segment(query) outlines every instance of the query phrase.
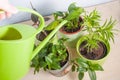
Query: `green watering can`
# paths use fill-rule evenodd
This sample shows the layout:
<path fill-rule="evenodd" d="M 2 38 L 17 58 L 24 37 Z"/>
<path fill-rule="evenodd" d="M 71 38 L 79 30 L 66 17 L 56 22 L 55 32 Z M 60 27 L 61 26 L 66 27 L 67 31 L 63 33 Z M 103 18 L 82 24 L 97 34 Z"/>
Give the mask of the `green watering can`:
<path fill-rule="evenodd" d="M 29 71 L 31 59 L 32 60 L 35 56 L 45 45 L 58 30 L 67 22 L 66 20 L 60 23 L 43 41 L 39 44 L 37 48 L 33 50 L 35 42 L 36 36 L 39 32 L 41 32 L 44 27 L 44 20 L 42 16 L 38 13 L 30 9 L 24 8 L 17 8 L 21 11 L 29 12 L 34 14 L 38 16 L 39 16 L 40 24 L 38 29 L 36 29 L 33 27 L 28 25 L 22 24 L 15 24 L 9 25 L 2 27 L 0 27 L 0 80 L 19 80 Z"/>

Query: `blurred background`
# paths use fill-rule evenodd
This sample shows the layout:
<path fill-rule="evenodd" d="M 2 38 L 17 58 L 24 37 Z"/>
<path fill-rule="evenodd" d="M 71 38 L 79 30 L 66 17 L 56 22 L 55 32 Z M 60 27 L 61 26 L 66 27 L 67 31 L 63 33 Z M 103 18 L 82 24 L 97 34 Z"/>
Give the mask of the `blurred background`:
<path fill-rule="evenodd" d="M 31 2 L 33 6 L 38 12 L 44 16 L 49 15 L 51 15 L 53 12 L 58 11 L 66 11 L 68 6 L 69 6 L 70 3 L 75 2 L 76 2 L 76 4 L 82 7 L 87 7 L 95 5 L 104 3 L 112 1 L 115 1 L 113 0 L 9 0 L 9 2 L 13 5 L 17 7 L 18 6 L 30 8 L 32 8 L 32 7 L 30 3 Z M 20 12 L 16 14 L 15 15 L 8 19 L 2 20 L 0 22 L 0 26 L 8 24 L 20 22 L 25 21 L 30 19 L 30 13 L 26 13 Z"/>

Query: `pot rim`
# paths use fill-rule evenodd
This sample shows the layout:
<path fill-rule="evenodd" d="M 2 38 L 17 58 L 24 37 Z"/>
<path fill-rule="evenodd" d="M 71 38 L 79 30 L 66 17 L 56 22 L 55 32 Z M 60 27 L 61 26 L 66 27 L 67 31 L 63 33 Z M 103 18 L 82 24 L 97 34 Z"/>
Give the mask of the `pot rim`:
<path fill-rule="evenodd" d="M 74 32 L 70 33 L 67 32 L 63 30 L 62 29 L 61 27 L 59 31 L 64 34 L 69 35 L 76 34 L 81 31 L 82 31 L 83 27 L 84 26 L 80 27 L 80 29 Z"/>

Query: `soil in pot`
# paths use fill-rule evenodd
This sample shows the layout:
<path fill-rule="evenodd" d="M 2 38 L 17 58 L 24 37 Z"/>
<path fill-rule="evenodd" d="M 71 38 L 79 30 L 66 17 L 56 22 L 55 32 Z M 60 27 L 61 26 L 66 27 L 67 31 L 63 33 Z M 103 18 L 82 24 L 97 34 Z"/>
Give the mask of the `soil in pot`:
<path fill-rule="evenodd" d="M 82 56 L 83 55 L 85 58 L 93 60 L 97 60 L 102 58 L 106 56 L 106 53 L 107 49 L 104 43 L 100 42 L 98 43 L 99 47 L 95 49 L 91 49 L 93 50 L 90 52 L 87 51 L 87 48 L 83 47 L 87 44 L 86 41 L 82 42 L 82 43 L 79 48 L 79 50 Z"/>
<path fill-rule="evenodd" d="M 62 67 L 68 62 L 69 58 L 69 53 L 67 51 L 67 56 L 65 60 L 60 62 L 60 66 Z"/>
<path fill-rule="evenodd" d="M 79 18 L 78 27 L 75 27 L 71 29 L 68 29 L 67 26 L 63 26 L 60 30 L 61 32 L 66 33 L 74 33 L 80 31 L 83 27 L 82 28 L 81 23 L 83 23 L 83 19 L 81 17 Z"/>
<path fill-rule="evenodd" d="M 43 31 L 38 34 L 37 34 L 36 38 L 40 41 L 43 41 L 51 31 L 44 30 L 46 31 Z"/>

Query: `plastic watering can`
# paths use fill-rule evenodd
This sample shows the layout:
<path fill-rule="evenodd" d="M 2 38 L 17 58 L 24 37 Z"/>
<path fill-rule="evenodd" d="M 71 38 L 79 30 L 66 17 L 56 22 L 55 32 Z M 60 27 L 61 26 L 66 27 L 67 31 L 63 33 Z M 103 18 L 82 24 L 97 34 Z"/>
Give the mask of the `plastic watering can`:
<path fill-rule="evenodd" d="M 38 13 L 30 9 L 24 8 L 17 8 L 21 11 L 29 12 L 34 14 L 38 16 L 40 21 L 40 25 L 39 25 L 38 29 L 36 29 L 33 27 L 29 25 L 21 24 L 13 24 L 1 27 L 0 28 L 0 80 L 19 80 L 29 71 L 31 59 L 32 60 L 35 56 L 45 45 L 58 30 L 67 22 L 66 20 L 60 23 L 43 41 L 39 44 L 37 48 L 33 50 L 35 42 L 36 36 L 39 32 L 41 32 L 44 27 L 44 20 L 42 16 Z"/>

